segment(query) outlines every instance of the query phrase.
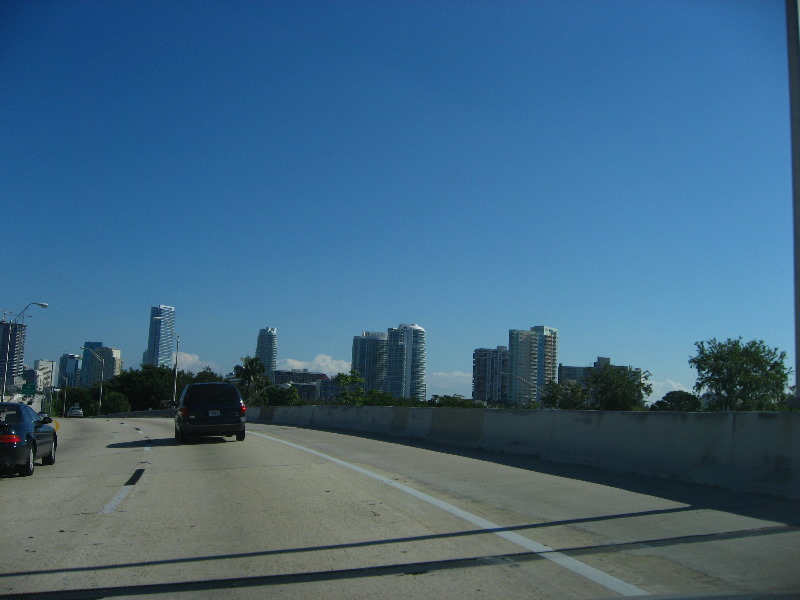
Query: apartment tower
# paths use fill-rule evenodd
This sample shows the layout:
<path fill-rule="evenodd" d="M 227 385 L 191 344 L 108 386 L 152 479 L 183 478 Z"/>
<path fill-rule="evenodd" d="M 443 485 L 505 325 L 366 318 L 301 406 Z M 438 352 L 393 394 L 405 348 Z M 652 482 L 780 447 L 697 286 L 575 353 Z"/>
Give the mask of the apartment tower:
<path fill-rule="evenodd" d="M 272 379 L 274 373 L 277 369 L 277 329 L 273 327 L 268 327 L 259 330 L 255 356 L 261 361 L 264 366 L 266 375 Z"/>
<path fill-rule="evenodd" d="M 509 330 L 509 366 L 507 381 L 509 402 L 516 405 L 539 404 L 545 387 L 548 382 L 557 380 L 558 370 L 557 352 L 558 348 L 558 330 L 553 328 L 544 326 L 534 326 L 529 331 L 521 330 Z"/>
<path fill-rule="evenodd" d="M 17 323 L 10 321 L 3 320 L 0 324 L 1 328 L 2 343 L 0 343 L 0 372 L 3 378 L 3 384 L 10 388 L 14 387 L 17 377 L 22 377 L 24 350 L 27 326 L 23 323 Z"/>
<path fill-rule="evenodd" d="M 395 398 L 414 398 L 420 400 L 426 400 L 426 350 L 425 345 L 426 333 L 424 329 L 416 324 L 402 324 L 397 328 L 389 328 L 387 335 L 387 369 L 385 390 Z"/>
<path fill-rule="evenodd" d="M 495 349 L 483 348 L 475 349 L 473 353 L 473 377 L 472 396 L 473 400 L 489 405 L 508 403 L 507 377 L 508 373 L 509 353 L 506 346 L 499 346 Z"/>
<path fill-rule="evenodd" d="M 387 373 L 387 355 L 388 333 L 384 332 L 364 332 L 359 336 L 354 336 L 352 348 L 352 369 L 358 372 L 365 381 L 364 388 L 365 392 L 372 390 L 381 391 L 385 389 Z"/>

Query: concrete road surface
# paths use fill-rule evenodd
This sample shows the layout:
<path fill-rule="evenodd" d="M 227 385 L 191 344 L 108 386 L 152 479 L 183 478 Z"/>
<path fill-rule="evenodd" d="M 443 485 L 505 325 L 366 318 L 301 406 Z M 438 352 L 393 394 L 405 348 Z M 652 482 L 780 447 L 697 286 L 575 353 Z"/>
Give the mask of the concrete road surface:
<path fill-rule="evenodd" d="M 174 442 L 172 420 L 164 419 L 59 419 L 59 450 L 55 466 L 37 465 L 33 477 L 0 477 L 1 514 L 0 596 L 50 598 L 434 598 L 438 600 L 482 598 L 575 599 L 630 597 L 683 598 L 800 598 L 800 512 L 796 503 L 739 495 L 697 486 L 622 476 L 498 455 L 462 453 L 292 427 L 250 424 L 244 442 L 211 437 L 183 446 Z"/>

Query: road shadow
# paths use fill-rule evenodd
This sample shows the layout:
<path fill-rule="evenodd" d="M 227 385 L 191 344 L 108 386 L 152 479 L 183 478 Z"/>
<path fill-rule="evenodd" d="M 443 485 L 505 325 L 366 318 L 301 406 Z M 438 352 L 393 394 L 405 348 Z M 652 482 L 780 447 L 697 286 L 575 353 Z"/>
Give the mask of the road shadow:
<path fill-rule="evenodd" d="M 267 424 L 272 427 L 294 429 L 312 429 L 338 435 L 361 438 L 475 460 L 483 461 L 558 477 L 568 478 L 619 489 L 630 492 L 657 497 L 691 506 L 696 509 L 710 509 L 765 520 L 778 522 L 793 527 L 800 527 L 800 513 L 797 502 L 769 496 L 736 492 L 709 485 L 637 474 L 611 471 L 598 467 L 546 461 L 536 457 L 467 448 L 460 448 L 432 442 L 327 428 L 290 426 Z"/>
<path fill-rule="evenodd" d="M 150 447 L 178 446 L 185 445 L 212 445 L 217 444 L 230 443 L 235 440 L 228 440 L 222 437 L 202 436 L 204 437 L 193 437 L 188 441 L 181 444 L 174 437 L 153 439 L 149 438 L 138 440 L 108 444 L 106 448 L 119 449 L 126 449 Z"/>

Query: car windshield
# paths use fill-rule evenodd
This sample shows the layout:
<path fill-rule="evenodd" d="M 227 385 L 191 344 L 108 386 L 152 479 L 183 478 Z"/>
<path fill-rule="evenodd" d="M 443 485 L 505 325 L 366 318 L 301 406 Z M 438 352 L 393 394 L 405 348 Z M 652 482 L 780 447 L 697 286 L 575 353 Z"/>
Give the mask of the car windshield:
<path fill-rule="evenodd" d="M 239 402 L 239 396 L 236 390 L 233 386 L 225 385 L 201 385 L 189 388 L 184 399 L 184 404 L 188 406 L 194 406 L 224 402 Z"/>

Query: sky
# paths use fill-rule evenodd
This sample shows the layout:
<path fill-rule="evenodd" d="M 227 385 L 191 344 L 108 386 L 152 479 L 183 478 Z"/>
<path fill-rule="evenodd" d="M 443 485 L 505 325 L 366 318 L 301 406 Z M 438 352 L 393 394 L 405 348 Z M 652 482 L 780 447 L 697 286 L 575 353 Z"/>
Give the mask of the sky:
<path fill-rule="evenodd" d="M 656 400 L 672 389 L 692 390 L 697 374 L 688 364 L 698 340 L 757 339 L 787 352 L 787 366 L 794 367 L 793 264 L 788 77 L 783 0 L 350 1 L 5 0 L 0 6 L 0 197 L 4 266 L 0 307 L 13 317 L 30 302 L 48 302 L 27 309 L 26 364 L 75 352 L 88 340 L 121 349 L 125 368 L 138 368 L 147 343 L 151 305 L 175 306 L 181 368 L 227 373 L 254 351 L 259 328 L 277 327 L 279 367 L 347 372 L 353 336 L 415 322 L 427 330 L 427 393 L 471 395 L 472 350 L 508 345 L 508 330 L 544 325 L 559 329 L 559 363 L 587 367 L 600 355 L 650 372 Z"/>

